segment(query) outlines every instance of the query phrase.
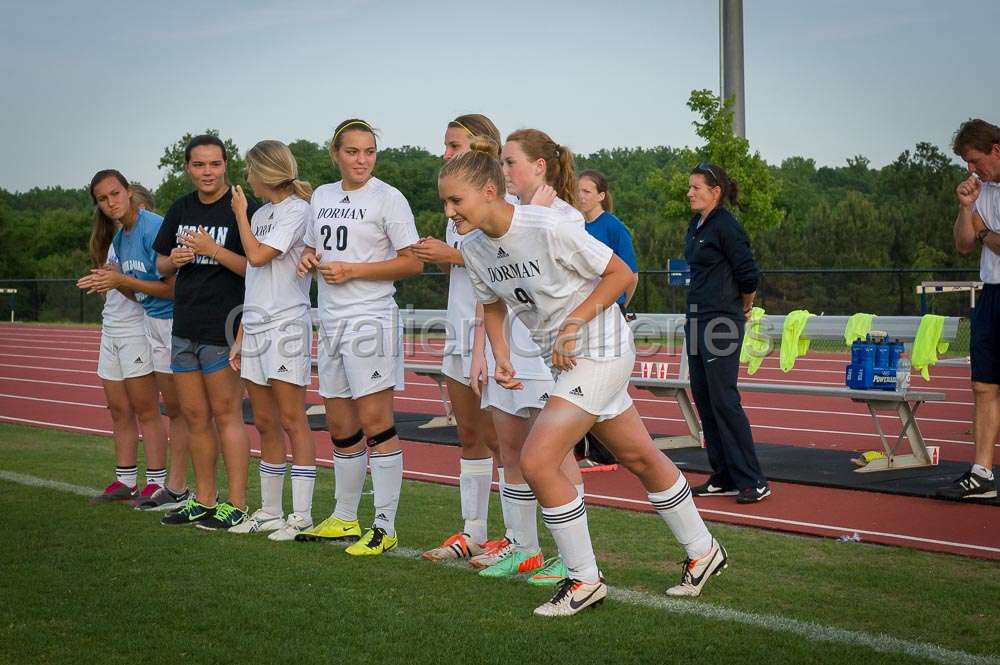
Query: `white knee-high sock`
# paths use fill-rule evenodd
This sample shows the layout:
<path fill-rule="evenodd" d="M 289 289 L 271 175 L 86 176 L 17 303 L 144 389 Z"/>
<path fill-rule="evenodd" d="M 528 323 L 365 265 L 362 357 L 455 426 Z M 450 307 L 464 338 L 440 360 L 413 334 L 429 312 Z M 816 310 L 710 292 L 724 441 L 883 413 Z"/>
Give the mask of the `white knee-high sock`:
<path fill-rule="evenodd" d="M 395 528 L 394 524 L 400 496 L 403 470 L 403 454 L 401 450 L 392 453 L 384 454 L 370 453 L 370 459 L 374 496 L 375 517 L 372 525 L 382 527 L 389 536 L 395 536 Z"/>
<path fill-rule="evenodd" d="M 283 516 L 282 502 L 284 477 L 287 463 L 273 464 L 261 460 L 259 464 L 262 509 L 270 515 Z"/>
<path fill-rule="evenodd" d="M 312 503 L 316 474 L 316 465 L 308 466 L 292 465 L 291 470 L 292 502 L 293 512 L 311 520 Z"/>
<path fill-rule="evenodd" d="M 599 582 L 600 576 L 590 537 L 585 506 L 582 499 L 578 497 L 567 504 L 550 508 L 542 507 L 542 516 L 556 543 L 563 562 L 569 572 L 570 578 L 591 583 Z"/>
<path fill-rule="evenodd" d="M 462 516 L 464 520 L 464 526 L 463 530 L 469 537 L 473 543 L 480 544 L 487 540 L 487 525 L 493 464 L 493 457 L 478 459 L 460 459 L 460 492 Z"/>
<path fill-rule="evenodd" d="M 334 517 L 347 521 L 356 521 L 358 508 L 367 470 L 368 454 L 366 448 L 356 453 L 344 454 L 334 450 L 335 504 Z"/>
<path fill-rule="evenodd" d="M 502 514 L 505 527 L 505 539 L 513 541 L 513 530 L 512 526 L 515 519 L 512 517 L 511 508 L 509 502 L 504 496 L 503 491 L 506 485 L 505 478 L 505 471 L 503 466 L 497 466 L 498 484 L 500 494 L 500 501 Z"/>
<path fill-rule="evenodd" d="M 674 485 L 664 491 L 648 494 L 648 498 L 677 540 L 685 549 L 688 557 L 692 559 L 702 558 L 711 549 L 713 540 L 693 501 L 691 490 L 683 475 L 679 474 L 678 478 Z"/>
<path fill-rule="evenodd" d="M 507 483 L 504 488 L 504 496 L 507 500 L 513 520 L 511 527 L 513 532 L 513 542 L 517 551 L 534 553 L 540 550 L 537 528 L 537 499 L 528 484 L 515 484 Z"/>

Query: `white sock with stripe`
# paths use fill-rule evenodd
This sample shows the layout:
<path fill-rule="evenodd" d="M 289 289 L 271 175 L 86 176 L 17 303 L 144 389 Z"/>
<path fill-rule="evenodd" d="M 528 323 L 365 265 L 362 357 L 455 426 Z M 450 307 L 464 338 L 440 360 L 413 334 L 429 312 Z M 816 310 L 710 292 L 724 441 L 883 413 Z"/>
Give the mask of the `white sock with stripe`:
<path fill-rule="evenodd" d="M 400 496 L 403 471 L 403 454 L 402 450 L 391 453 L 385 454 L 371 453 L 370 459 L 374 496 L 375 517 L 372 525 L 382 527 L 389 536 L 395 536 L 395 529 L 394 524 Z"/>
<path fill-rule="evenodd" d="M 706 555 L 712 547 L 713 538 L 701 517 L 695 505 L 690 488 L 684 476 L 680 474 L 672 487 L 660 492 L 648 493 L 649 500 L 671 531 L 678 542 L 684 547 L 689 558 L 697 559 Z"/>
<path fill-rule="evenodd" d="M 460 493 L 462 516 L 464 520 L 464 531 L 473 543 L 480 544 L 486 541 L 489 504 L 493 465 L 493 457 L 477 459 L 469 459 L 461 458 L 460 463 Z"/>
<path fill-rule="evenodd" d="M 137 467 L 133 465 L 134 466 L 116 466 L 115 476 L 118 481 L 130 488 L 135 488 L 137 484 L 137 478 L 138 476 Z"/>
<path fill-rule="evenodd" d="M 513 520 L 511 527 L 513 532 L 512 540 L 517 551 L 532 553 L 538 552 L 540 548 L 538 540 L 537 519 L 537 499 L 528 484 L 517 484 L 507 483 L 504 488 L 503 495 L 507 500 Z"/>
<path fill-rule="evenodd" d="M 601 579 L 590 537 L 585 504 L 581 498 L 577 498 L 567 504 L 550 508 L 542 507 L 542 516 L 557 545 L 561 557 L 569 573 L 569 578 L 594 584 Z"/>
<path fill-rule="evenodd" d="M 513 539 L 513 527 L 514 520 L 509 502 L 504 496 L 503 491 L 506 484 L 504 466 L 497 466 L 498 484 L 500 494 L 500 501 L 502 514 L 505 527 L 505 538 L 512 541 Z"/>
<path fill-rule="evenodd" d="M 350 522 L 358 520 L 357 513 L 366 475 L 368 460 L 367 448 L 356 453 L 344 454 L 334 450 L 335 504 L 334 517 Z"/>
<path fill-rule="evenodd" d="M 312 504 L 316 474 L 316 465 L 306 466 L 292 465 L 291 470 L 292 505 L 293 512 L 312 521 Z"/>
<path fill-rule="evenodd" d="M 154 469 L 147 468 L 145 474 L 145 480 L 147 484 L 154 484 L 164 488 L 166 479 L 166 468 Z"/>
<path fill-rule="evenodd" d="M 269 514 L 281 517 L 283 513 L 282 505 L 284 478 L 287 464 L 283 462 L 276 464 L 266 462 L 262 459 L 259 463 L 259 468 L 261 492 L 261 501 L 262 509 Z"/>

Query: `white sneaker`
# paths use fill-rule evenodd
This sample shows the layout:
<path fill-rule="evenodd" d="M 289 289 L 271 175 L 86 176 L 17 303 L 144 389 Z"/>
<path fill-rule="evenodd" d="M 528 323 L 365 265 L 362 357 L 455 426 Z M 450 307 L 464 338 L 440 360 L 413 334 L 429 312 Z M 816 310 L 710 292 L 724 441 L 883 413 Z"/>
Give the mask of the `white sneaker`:
<path fill-rule="evenodd" d="M 685 559 L 681 583 L 666 590 L 666 594 L 670 596 L 680 596 L 697 597 L 706 583 L 711 576 L 720 574 L 728 565 L 726 549 L 713 538 L 712 547 L 706 555 L 698 559 Z"/>
<path fill-rule="evenodd" d="M 241 523 L 228 529 L 229 533 L 247 534 L 261 532 L 275 531 L 284 525 L 284 521 L 281 515 L 274 515 L 267 512 L 260 508 L 248 518 Z"/>
<path fill-rule="evenodd" d="M 276 541 L 294 541 L 296 537 L 300 532 L 313 526 L 313 522 L 311 517 L 303 516 L 298 513 L 291 513 L 285 521 L 283 526 L 272 532 L 268 537 L 269 540 Z"/>
<path fill-rule="evenodd" d="M 534 610 L 534 615 L 549 617 L 571 616 L 589 607 L 598 605 L 602 603 L 607 594 L 607 585 L 601 580 L 596 583 L 590 583 L 566 578 L 560 582 L 552 598 L 547 602 Z"/>

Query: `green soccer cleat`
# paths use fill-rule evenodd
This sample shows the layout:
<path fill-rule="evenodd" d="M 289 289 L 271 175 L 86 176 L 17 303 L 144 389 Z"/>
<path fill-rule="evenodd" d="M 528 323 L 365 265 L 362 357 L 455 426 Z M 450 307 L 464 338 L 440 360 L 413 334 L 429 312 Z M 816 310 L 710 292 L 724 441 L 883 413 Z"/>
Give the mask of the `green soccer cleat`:
<path fill-rule="evenodd" d="M 541 551 L 532 553 L 514 550 L 502 558 L 495 564 L 480 571 L 478 575 L 486 577 L 512 577 L 524 573 L 528 573 L 542 568 L 544 564 L 544 558 Z"/>
<path fill-rule="evenodd" d="M 545 566 L 538 570 L 529 577 L 528 583 L 534 586 L 553 586 L 558 584 L 564 579 L 568 578 L 569 574 L 567 569 L 560 557 L 556 557 L 549 560 Z"/>

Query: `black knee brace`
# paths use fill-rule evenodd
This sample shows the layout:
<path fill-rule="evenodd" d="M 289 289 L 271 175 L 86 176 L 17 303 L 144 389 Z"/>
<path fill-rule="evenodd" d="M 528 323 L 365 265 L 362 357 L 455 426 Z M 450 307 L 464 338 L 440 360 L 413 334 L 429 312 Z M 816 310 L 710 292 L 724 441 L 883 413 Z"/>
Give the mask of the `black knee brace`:
<path fill-rule="evenodd" d="M 364 439 L 364 434 L 363 430 L 359 430 L 354 435 L 341 439 L 336 438 L 331 435 L 331 441 L 336 448 L 348 448 L 355 445 Z"/>
<path fill-rule="evenodd" d="M 373 447 L 392 438 L 397 435 L 396 428 L 392 426 L 387 429 L 367 439 L 367 443 L 368 447 Z"/>

